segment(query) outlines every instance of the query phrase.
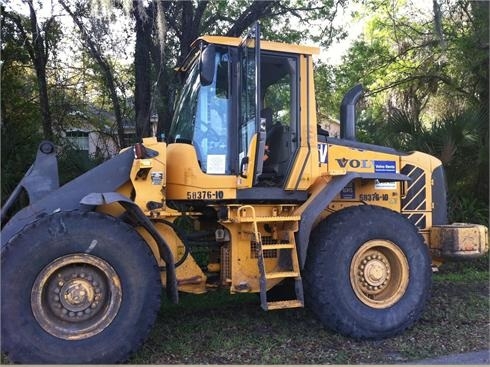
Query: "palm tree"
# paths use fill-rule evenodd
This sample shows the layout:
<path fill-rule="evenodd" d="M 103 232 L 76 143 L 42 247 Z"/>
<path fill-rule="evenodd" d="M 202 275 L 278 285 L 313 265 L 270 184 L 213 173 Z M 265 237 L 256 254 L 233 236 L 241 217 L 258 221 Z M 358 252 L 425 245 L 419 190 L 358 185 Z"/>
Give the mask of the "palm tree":
<path fill-rule="evenodd" d="M 405 151 L 419 150 L 428 153 L 440 159 L 445 166 L 449 196 L 450 219 L 456 221 L 473 221 L 488 224 L 489 178 L 489 149 L 488 110 L 484 108 L 469 108 L 464 111 L 456 113 L 450 113 L 426 125 L 405 111 L 394 109 L 385 121 L 376 125 L 376 130 L 372 132 L 376 143 Z"/>

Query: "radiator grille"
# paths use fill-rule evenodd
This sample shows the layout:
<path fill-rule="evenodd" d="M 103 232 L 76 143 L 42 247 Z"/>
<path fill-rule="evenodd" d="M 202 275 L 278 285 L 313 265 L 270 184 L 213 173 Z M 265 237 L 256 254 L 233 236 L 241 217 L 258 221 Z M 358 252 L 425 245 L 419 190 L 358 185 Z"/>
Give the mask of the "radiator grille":
<path fill-rule="evenodd" d="M 426 184 L 426 173 L 420 168 L 410 164 L 407 164 L 402 168 L 401 173 L 408 176 L 412 179 L 408 184 L 406 195 L 402 200 L 402 213 L 416 226 L 420 229 L 425 229 L 427 224 L 426 221 L 426 215 L 423 211 L 427 210 L 426 191 L 425 182 Z"/>
<path fill-rule="evenodd" d="M 230 282 L 231 282 L 231 268 L 230 253 L 230 249 L 228 245 L 226 245 L 221 247 L 221 274 L 220 272 L 221 283 L 224 285 Z"/>
<path fill-rule="evenodd" d="M 409 176 L 411 180 L 408 185 L 408 189 L 405 197 L 402 201 L 402 210 L 406 211 L 413 210 L 426 210 L 426 194 L 425 179 L 426 181 L 425 173 L 421 168 L 408 164 L 402 168 L 401 173 Z"/>

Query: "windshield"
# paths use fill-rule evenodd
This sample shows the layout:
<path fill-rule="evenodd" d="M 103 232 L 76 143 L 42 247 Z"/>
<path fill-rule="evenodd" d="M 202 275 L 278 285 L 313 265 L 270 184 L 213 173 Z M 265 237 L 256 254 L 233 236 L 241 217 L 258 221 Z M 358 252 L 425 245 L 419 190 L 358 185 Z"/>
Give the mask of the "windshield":
<path fill-rule="evenodd" d="M 195 63 L 190 70 L 188 74 L 187 79 L 181 91 L 175 110 L 170 132 L 170 142 L 191 142 L 192 140 L 193 127 L 197 102 L 197 97 L 200 85 L 199 82 L 199 70 L 198 63 Z"/>
<path fill-rule="evenodd" d="M 195 148 L 201 169 L 207 174 L 227 174 L 231 171 L 229 161 L 230 156 L 229 147 L 229 136 L 228 132 L 231 103 L 229 96 L 229 80 L 228 76 L 229 68 L 229 58 L 226 50 L 217 50 L 215 57 L 214 79 L 210 85 L 204 86 L 200 85 L 199 70 L 199 60 L 197 59 L 191 67 L 177 103 L 170 132 L 170 142 L 176 142 L 192 144 Z"/>

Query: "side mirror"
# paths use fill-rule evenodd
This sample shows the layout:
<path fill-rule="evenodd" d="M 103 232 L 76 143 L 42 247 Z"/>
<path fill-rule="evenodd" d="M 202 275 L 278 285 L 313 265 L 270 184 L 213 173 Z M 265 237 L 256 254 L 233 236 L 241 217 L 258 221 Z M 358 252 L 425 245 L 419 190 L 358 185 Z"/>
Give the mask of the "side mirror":
<path fill-rule="evenodd" d="M 215 64 L 215 59 L 216 51 L 214 45 L 206 45 L 208 46 L 201 51 L 200 62 L 200 81 L 202 86 L 207 86 L 212 84 L 214 76 Z"/>

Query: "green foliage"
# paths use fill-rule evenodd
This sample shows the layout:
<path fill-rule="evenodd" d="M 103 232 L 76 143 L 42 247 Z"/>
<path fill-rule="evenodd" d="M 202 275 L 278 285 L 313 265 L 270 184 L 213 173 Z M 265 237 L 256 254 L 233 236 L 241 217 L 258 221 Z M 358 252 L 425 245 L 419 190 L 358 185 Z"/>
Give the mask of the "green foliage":
<path fill-rule="evenodd" d="M 451 194 L 449 198 L 448 209 L 449 222 L 456 222 L 471 223 L 482 224 L 488 226 L 489 211 L 488 202 L 471 196 L 467 194 L 465 195 L 455 195 Z"/>
<path fill-rule="evenodd" d="M 87 152 L 78 150 L 69 144 L 65 144 L 58 147 L 58 166 L 60 185 L 62 185 L 72 180 L 91 169 L 102 163 L 104 159 L 103 157 L 94 157 L 87 155 Z"/>
<path fill-rule="evenodd" d="M 41 127 L 39 122 L 41 118 L 36 88 L 36 81 L 34 73 L 29 64 L 29 56 L 27 52 L 19 43 L 14 30 L 14 25 L 7 19 L 2 16 L 2 64 L 1 83 L 2 87 L 1 110 L 2 119 L 1 130 L 1 187 L 2 203 L 4 202 L 28 169 L 35 157 L 36 147 L 42 139 Z"/>
<path fill-rule="evenodd" d="M 314 81 L 315 79 L 315 92 L 317 105 L 318 117 L 319 120 L 323 120 L 329 117 L 333 117 L 338 119 L 342 97 L 348 88 L 346 85 L 341 85 L 337 79 L 335 73 L 336 72 L 335 67 L 322 63 L 317 63 L 315 66 Z"/>
<path fill-rule="evenodd" d="M 449 190 L 452 194 L 469 199 L 475 199 L 480 201 L 480 205 L 488 207 L 489 162 L 488 157 L 489 148 L 488 139 L 488 110 L 479 111 L 473 107 L 460 113 L 445 116 L 439 121 L 435 121 L 432 131 L 432 147 L 429 152 L 433 151 L 443 162 L 446 168 Z"/>
<path fill-rule="evenodd" d="M 390 2 L 371 0 L 364 3 L 365 15 L 368 19 L 363 36 L 354 43 L 344 57 L 344 63 L 336 67 L 330 73 L 334 75 L 333 82 L 327 85 L 333 93 L 343 95 L 348 88 L 358 82 L 362 83 L 367 91 L 367 107 L 372 110 L 385 112 L 395 107 L 427 122 L 439 115 L 455 108 L 460 110 L 471 105 L 488 105 L 488 2 L 476 2 L 465 0 L 442 2 L 442 34 L 438 34 L 434 27 L 434 14 L 418 11 L 411 2 Z"/>
<path fill-rule="evenodd" d="M 8 18 L 3 17 L 2 38 L 2 68 L 1 81 L 2 89 L 1 108 L 2 114 L 1 137 L 1 196 L 2 204 L 6 200 L 22 178 L 35 159 L 38 145 L 42 140 L 41 117 L 36 76 L 27 52 L 20 41 L 18 31 Z M 100 159 L 96 160 L 89 158 L 86 153 L 82 155 L 64 142 L 58 139 L 59 153 L 60 183 L 65 183 L 99 163 Z M 76 100 L 73 95 L 73 89 L 67 88 L 62 90 L 52 87 L 50 91 L 51 109 L 56 118 L 56 127 L 60 131 L 74 123 L 74 116 L 70 114 Z M 25 205 L 28 198 L 22 195 L 21 200 Z"/>
<path fill-rule="evenodd" d="M 489 277 L 489 266 L 490 262 L 489 253 L 485 254 L 485 255 L 475 259 L 458 260 L 446 261 L 439 267 L 439 271 L 434 274 L 434 279 L 436 282 L 443 281 L 468 282 L 481 281 L 488 281 Z"/>
<path fill-rule="evenodd" d="M 472 221 L 488 224 L 489 161 L 488 122 L 489 3 L 465 0 L 437 0 L 441 10 L 438 14 L 432 9 L 425 12 L 417 9 L 412 2 L 389 2 L 378 0 L 363 1 L 364 15 L 368 18 L 363 35 L 352 45 L 339 66 L 317 65 L 316 87 L 320 114 L 338 117 L 338 107 L 345 92 L 356 83 L 362 83 L 366 89 L 365 98 L 360 102 L 357 129 L 359 141 L 391 146 L 404 151 L 419 150 L 440 158 L 446 170 L 450 200 L 449 207 L 451 220 Z"/>
<path fill-rule="evenodd" d="M 416 150 L 425 152 L 435 156 L 441 160 L 445 168 L 449 195 L 449 217 L 451 221 L 462 221 L 488 224 L 488 200 L 489 168 L 488 153 L 489 149 L 488 140 L 488 112 L 471 108 L 458 113 L 450 112 L 429 124 L 424 124 L 421 120 L 406 112 L 398 110 L 394 110 L 381 122 L 368 119 L 361 120 L 361 128 L 365 129 L 359 136 L 368 136 L 368 141 L 377 144 L 391 146 L 403 151 L 411 151 Z"/>
<path fill-rule="evenodd" d="M 110 101 L 98 69 L 98 65 L 76 46 L 79 40 L 71 32 L 64 33 L 66 25 L 58 22 L 52 17 L 46 20 L 38 14 L 38 20 L 44 31 L 43 36 L 46 40 L 47 66 L 46 64 L 49 104 L 53 128 L 56 132 L 55 142 L 59 148 L 60 183 L 63 183 L 79 175 L 100 162 L 102 157 L 90 157 L 84 152 L 76 151 L 62 135 L 66 131 L 75 128 L 97 130 L 106 135 L 114 134 L 113 118 L 110 113 Z M 22 30 L 30 27 L 29 19 L 21 13 L 21 9 L 6 9 L 2 8 L 2 35 L 1 39 L 2 55 L 2 97 L 1 101 L 2 111 L 1 140 L 2 159 L 1 164 L 2 180 L 1 184 L 2 202 L 4 202 L 35 159 L 37 146 L 42 139 L 41 117 L 38 89 L 38 79 L 33 67 L 31 52 L 25 40 L 26 35 Z M 106 27 L 100 26 L 101 38 L 105 36 L 103 44 L 106 52 L 110 45 Z M 118 66 L 122 75 L 127 75 L 127 67 Z M 125 83 L 121 83 L 118 90 L 125 94 Z M 64 48 L 60 47 L 66 42 L 71 45 Z M 119 75 L 117 80 L 124 82 L 124 78 Z M 43 7 L 43 4 L 34 4 L 35 7 Z"/>

